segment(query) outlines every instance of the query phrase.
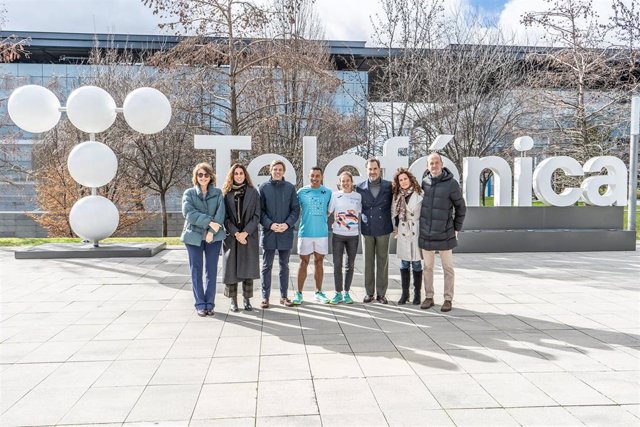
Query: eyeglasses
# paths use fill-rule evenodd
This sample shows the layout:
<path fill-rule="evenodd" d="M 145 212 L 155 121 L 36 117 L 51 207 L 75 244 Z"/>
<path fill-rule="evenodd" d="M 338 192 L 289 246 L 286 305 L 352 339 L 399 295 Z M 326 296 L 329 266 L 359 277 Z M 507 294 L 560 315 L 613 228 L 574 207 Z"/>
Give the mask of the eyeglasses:
<path fill-rule="evenodd" d="M 197 177 L 200 178 L 208 178 L 211 176 L 207 173 L 197 173 Z"/>

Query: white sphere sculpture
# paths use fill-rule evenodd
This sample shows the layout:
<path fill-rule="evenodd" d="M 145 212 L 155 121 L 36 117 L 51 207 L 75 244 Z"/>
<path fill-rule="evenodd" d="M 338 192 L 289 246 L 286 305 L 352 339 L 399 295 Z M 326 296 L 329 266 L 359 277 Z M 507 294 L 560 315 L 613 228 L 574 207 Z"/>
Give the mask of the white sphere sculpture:
<path fill-rule="evenodd" d="M 86 187 L 100 187 L 105 185 L 111 181 L 115 176 L 117 171 L 118 163 L 116 155 L 109 147 L 102 143 L 95 141 L 87 141 L 75 146 L 68 156 L 67 163 L 68 169 L 73 179 L 80 184 Z"/>
<path fill-rule="evenodd" d="M 87 133 L 97 133 L 102 132 L 109 128 L 114 122 L 116 118 L 116 105 L 114 100 L 109 93 L 101 88 L 93 86 L 83 86 L 73 91 L 67 99 L 66 110 L 68 118 L 75 127 Z"/>
<path fill-rule="evenodd" d="M 528 151 L 532 149 L 534 145 L 534 143 L 533 139 L 529 136 L 523 136 L 515 139 L 514 144 L 515 149 L 521 152 L 526 151 Z"/>
<path fill-rule="evenodd" d="M 131 128 L 143 134 L 153 134 L 162 131 L 169 123 L 172 113 L 171 106 L 166 96 L 161 92 L 156 89 L 148 87 L 144 87 L 136 89 L 128 94 L 125 99 L 123 105 L 123 110 L 124 118 Z"/>
<path fill-rule="evenodd" d="M 53 92 L 39 85 L 26 85 L 20 87 L 13 91 L 8 100 L 8 112 L 11 119 L 16 125 L 22 129 L 32 133 L 40 133 L 45 132 L 53 128 L 58 122 L 61 116 L 59 100 Z"/>
<path fill-rule="evenodd" d="M 69 218 L 71 227 L 76 234 L 84 239 L 92 241 L 98 241 L 106 238 L 115 232 L 119 222 L 119 215 L 117 207 L 108 199 L 104 197 L 91 195 L 80 199 L 73 206 L 70 212 Z"/>

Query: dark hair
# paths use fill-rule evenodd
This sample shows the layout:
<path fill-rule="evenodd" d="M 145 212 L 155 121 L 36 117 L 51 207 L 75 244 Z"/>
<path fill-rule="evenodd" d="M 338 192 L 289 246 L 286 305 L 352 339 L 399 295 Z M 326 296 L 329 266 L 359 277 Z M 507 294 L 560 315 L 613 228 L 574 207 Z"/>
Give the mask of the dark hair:
<path fill-rule="evenodd" d="M 372 157 L 367 160 L 366 163 L 367 164 L 374 162 L 377 164 L 378 168 L 381 168 L 381 166 L 380 162 L 378 158 Z"/>
<path fill-rule="evenodd" d="M 243 164 L 235 163 L 231 167 L 227 174 L 225 181 L 222 187 L 222 192 L 226 195 L 231 189 L 234 182 L 234 174 L 236 169 L 242 169 L 245 175 L 245 181 L 248 187 L 253 187 L 253 184 L 246 168 Z"/>
<path fill-rule="evenodd" d="M 322 175 L 323 173 L 323 169 L 321 167 L 317 166 L 314 166 L 310 168 L 310 171 L 312 171 L 316 170 L 320 172 Z"/>
<path fill-rule="evenodd" d="M 400 193 L 401 189 L 399 182 L 399 175 L 405 174 L 409 179 L 412 187 L 417 194 L 423 193 L 421 187 L 416 178 L 408 169 L 404 168 L 399 168 L 394 175 L 392 182 L 392 187 L 393 195 L 395 196 Z"/>

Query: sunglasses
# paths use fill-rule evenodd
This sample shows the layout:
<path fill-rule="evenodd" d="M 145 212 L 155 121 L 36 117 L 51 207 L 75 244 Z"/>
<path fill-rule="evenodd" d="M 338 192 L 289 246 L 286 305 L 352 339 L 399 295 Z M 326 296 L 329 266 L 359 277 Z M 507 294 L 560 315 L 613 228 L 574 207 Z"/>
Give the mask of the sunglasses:
<path fill-rule="evenodd" d="M 197 173 L 197 177 L 200 178 L 208 178 L 211 176 L 207 173 Z"/>

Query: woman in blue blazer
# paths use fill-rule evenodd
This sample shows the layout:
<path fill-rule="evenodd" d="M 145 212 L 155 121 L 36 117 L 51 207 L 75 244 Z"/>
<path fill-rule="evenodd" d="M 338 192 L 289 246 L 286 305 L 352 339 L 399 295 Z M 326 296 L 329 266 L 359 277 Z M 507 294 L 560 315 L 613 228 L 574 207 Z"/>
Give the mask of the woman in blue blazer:
<path fill-rule="evenodd" d="M 185 191 L 182 198 L 182 212 L 185 219 L 181 240 L 185 245 L 188 253 L 196 311 L 198 315 L 202 317 L 214 314 L 217 269 L 221 246 L 225 236 L 224 226 L 225 212 L 224 200 L 221 190 L 215 187 L 215 179 L 212 167 L 207 163 L 200 163 L 193 169 L 192 180 L 194 186 Z M 203 254 L 205 261 L 204 265 L 206 286 L 203 286 Z"/>

